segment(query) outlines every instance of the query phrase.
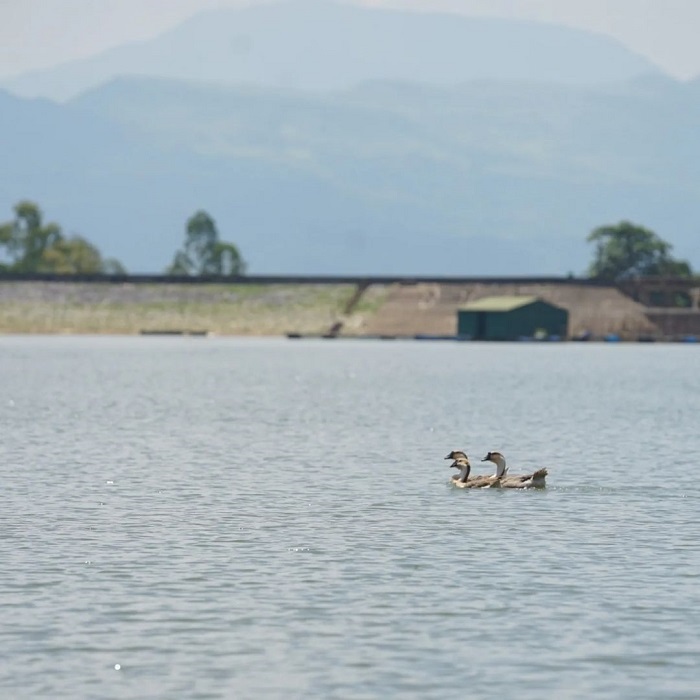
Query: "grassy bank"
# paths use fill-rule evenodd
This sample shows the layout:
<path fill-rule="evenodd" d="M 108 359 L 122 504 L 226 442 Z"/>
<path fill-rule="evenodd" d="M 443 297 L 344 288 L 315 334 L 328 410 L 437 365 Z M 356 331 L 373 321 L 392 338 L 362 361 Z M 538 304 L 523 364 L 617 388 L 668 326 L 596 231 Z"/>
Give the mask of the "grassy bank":
<path fill-rule="evenodd" d="M 134 334 L 158 331 L 184 331 L 207 332 L 224 335 L 281 335 L 290 331 L 312 334 L 326 332 L 342 315 L 355 290 L 354 285 L 198 285 L 179 285 L 85 284 L 30 282 L 0 284 L 0 333 L 23 333 L 46 334 L 66 333 L 85 334 Z"/>

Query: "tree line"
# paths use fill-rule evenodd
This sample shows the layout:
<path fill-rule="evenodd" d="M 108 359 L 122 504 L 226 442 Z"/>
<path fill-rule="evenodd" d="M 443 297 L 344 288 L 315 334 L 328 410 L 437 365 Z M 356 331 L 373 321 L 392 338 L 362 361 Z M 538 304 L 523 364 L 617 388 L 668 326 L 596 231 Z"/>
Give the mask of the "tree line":
<path fill-rule="evenodd" d="M 0 225 L 0 272 L 27 273 L 80 274 L 126 274 L 126 269 L 118 260 L 104 257 L 95 245 L 82 236 L 66 236 L 59 225 L 53 222 L 45 223 L 42 211 L 35 202 L 21 201 L 14 208 L 14 218 Z M 214 220 L 205 211 L 197 211 L 186 223 L 184 245 L 175 254 L 172 262 L 165 270 L 165 274 L 192 275 L 216 275 L 235 276 L 245 274 L 246 264 L 235 245 L 221 240 Z"/>
<path fill-rule="evenodd" d="M 127 272 L 120 262 L 111 258 L 104 258 L 96 246 L 81 236 L 65 236 L 57 223 L 44 223 L 42 211 L 34 202 L 21 201 L 14 208 L 14 219 L 0 225 L 0 273 L 5 272 L 72 274 L 123 274 Z M 627 221 L 597 228 L 588 235 L 587 241 L 594 246 L 593 258 L 588 269 L 588 276 L 614 282 L 636 277 L 665 276 L 690 277 L 693 273 L 690 262 L 672 257 L 672 245 L 650 230 Z M 176 252 L 165 273 L 190 276 L 213 275 L 236 276 L 245 274 L 247 266 L 235 244 L 220 240 L 215 220 L 206 212 L 201 209 L 187 220 L 183 247 Z"/>
<path fill-rule="evenodd" d="M 35 203 L 21 200 L 14 208 L 15 215 L 13 220 L 0 225 L 0 272 L 18 272 L 22 273 L 43 272 L 62 274 L 91 273 L 124 273 L 124 267 L 116 260 L 103 258 L 99 250 L 92 243 L 80 236 L 66 237 L 56 223 L 44 223 L 42 212 Z"/>

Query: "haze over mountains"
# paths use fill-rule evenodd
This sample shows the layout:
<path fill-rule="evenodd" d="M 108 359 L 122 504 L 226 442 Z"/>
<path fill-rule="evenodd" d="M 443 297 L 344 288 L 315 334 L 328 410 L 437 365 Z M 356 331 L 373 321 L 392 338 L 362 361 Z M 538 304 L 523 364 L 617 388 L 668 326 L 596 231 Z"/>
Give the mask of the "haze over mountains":
<path fill-rule="evenodd" d="M 645 60 L 604 37 L 554 26 L 385 11 L 313 2 L 292 3 L 204 13 L 154 41 L 124 47 L 84 61 L 6 83 L 16 94 L 0 93 L 1 221 L 11 217 L 11 206 L 22 197 L 38 201 L 50 218 L 96 242 L 106 255 L 119 257 L 131 271 L 161 271 L 181 244 L 186 217 L 202 207 L 215 217 L 223 237 L 237 242 L 254 273 L 534 274 L 582 272 L 590 256 L 583 239 L 592 227 L 626 218 L 648 226 L 676 244 L 675 253 L 700 263 L 700 245 L 695 234 L 700 177 L 700 149 L 694 136 L 700 113 L 700 82 L 675 83 Z M 70 97 L 64 105 L 19 95 Z"/>
<path fill-rule="evenodd" d="M 396 80 L 441 85 L 452 85 L 475 79 L 554 81 L 568 83 L 614 82 L 658 70 L 648 60 L 629 51 L 612 39 L 584 31 L 530 22 L 472 18 L 443 14 L 427 14 L 360 7 L 323 0 L 295 0 L 285 3 L 259 4 L 242 9 L 226 9 L 204 12 L 154 40 L 113 49 L 95 57 L 5 81 L 4 86 L 21 96 L 41 96 L 62 100 L 119 75 L 137 75 L 304 90 L 346 89 L 367 80 Z"/>

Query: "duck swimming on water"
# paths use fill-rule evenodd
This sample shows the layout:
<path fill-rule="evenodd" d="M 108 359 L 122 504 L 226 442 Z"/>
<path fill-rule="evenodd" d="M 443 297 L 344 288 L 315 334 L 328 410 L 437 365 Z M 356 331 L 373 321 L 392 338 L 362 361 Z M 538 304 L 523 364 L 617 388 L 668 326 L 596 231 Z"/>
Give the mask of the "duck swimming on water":
<path fill-rule="evenodd" d="M 505 458 L 502 453 L 495 451 L 489 451 L 481 461 L 486 461 L 494 463 L 496 467 L 495 477 L 500 479 L 502 488 L 545 488 L 545 481 L 548 471 L 546 468 L 535 471 L 534 473 L 522 475 L 507 475 L 508 470 Z"/>
<path fill-rule="evenodd" d="M 477 476 L 470 479 L 471 467 L 468 457 L 464 451 L 458 450 L 453 450 L 444 458 L 454 460 L 449 467 L 460 469 L 460 474 L 451 476 L 451 483 L 458 488 L 516 488 L 520 489 L 537 488 L 544 488 L 548 469 L 540 469 L 531 474 L 509 476 L 505 458 L 501 452 L 489 452 L 481 461 L 490 461 L 496 465 L 496 471 L 494 475 Z"/>
<path fill-rule="evenodd" d="M 460 469 L 460 474 L 451 476 L 451 483 L 458 488 L 499 488 L 501 479 L 493 476 L 479 476 L 469 479 L 471 468 L 467 455 L 462 451 L 455 451 L 453 450 L 444 458 L 454 460 L 449 467 Z"/>

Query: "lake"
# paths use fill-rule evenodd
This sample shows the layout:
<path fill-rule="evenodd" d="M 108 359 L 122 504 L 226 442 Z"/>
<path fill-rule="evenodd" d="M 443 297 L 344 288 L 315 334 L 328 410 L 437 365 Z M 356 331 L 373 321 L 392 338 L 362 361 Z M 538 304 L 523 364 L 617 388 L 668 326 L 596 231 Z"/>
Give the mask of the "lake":
<path fill-rule="evenodd" d="M 700 461 L 700 346 L 650 344 L 497 344 L 430 342 L 138 337 L 0 337 L 0 467 L 1 471 L 0 696 L 10 698 L 353 698 L 694 699 L 700 696 L 700 499 L 696 469 Z M 477 474 L 493 471 L 478 461 L 490 450 L 501 450 L 513 473 L 549 468 L 548 487 L 544 491 L 458 490 L 451 487 L 447 452 L 464 448 Z"/>

